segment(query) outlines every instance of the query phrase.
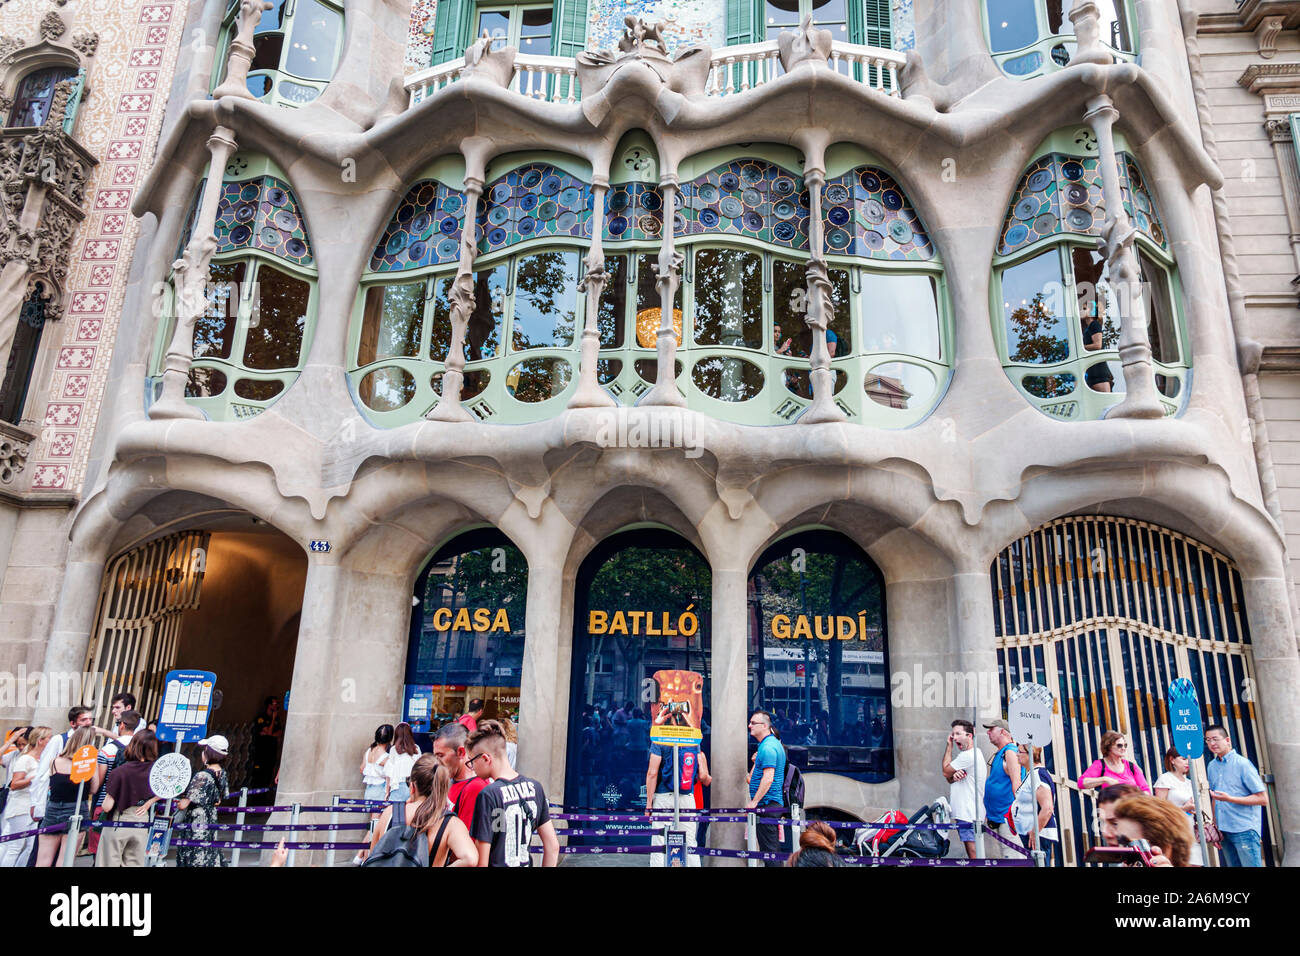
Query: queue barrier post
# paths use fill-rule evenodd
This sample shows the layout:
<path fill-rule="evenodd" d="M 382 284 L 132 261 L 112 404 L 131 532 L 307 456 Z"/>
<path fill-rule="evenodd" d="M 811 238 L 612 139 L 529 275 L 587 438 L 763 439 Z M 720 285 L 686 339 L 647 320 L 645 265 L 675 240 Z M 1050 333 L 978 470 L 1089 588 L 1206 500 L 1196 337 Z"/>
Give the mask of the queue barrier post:
<path fill-rule="evenodd" d="M 746 846 L 748 850 L 754 851 L 758 850 L 757 829 L 756 831 L 757 823 L 756 816 L 753 812 L 747 813 L 746 826 Z M 760 865 L 759 861 L 751 858 L 747 860 L 747 866 L 752 868 Z"/>
<path fill-rule="evenodd" d="M 299 822 L 301 804 L 295 802 L 292 806 L 290 822 L 294 829 L 290 830 L 292 842 L 298 842 L 299 836 L 296 826 Z M 295 866 L 296 849 L 289 849 L 285 866 L 290 867 Z"/>
<path fill-rule="evenodd" d="M 332 845 L 326 854 L 326 868 L 332 868 L 335 864 L 335 851 Z M 338 814 L 337 810 L 332 810 L 329 817 L 329 822 L 332 827 L 338 823 Z M 331 805 L 336 808 L 339 804 L 339 795 L 334 795 L 331 801 Z M 331 842 L 335 839 L 336 830 L 329 830 Z"/>
<path fill-rule="evenodd" d="M 238 805 L 241 809 L 236 816 L 236 824 L 240 825 L 244 824 L 246 814 L 243 810 L 247 805 L 249 791 L 246 786 L 240 789 L 240 795 Z M 241 852 L 238 848 L 232 851 L 232 867 L 238 867 Z M 242 829 L 236 831 L 232 839 L 235 842 L 242 842 Z"/>

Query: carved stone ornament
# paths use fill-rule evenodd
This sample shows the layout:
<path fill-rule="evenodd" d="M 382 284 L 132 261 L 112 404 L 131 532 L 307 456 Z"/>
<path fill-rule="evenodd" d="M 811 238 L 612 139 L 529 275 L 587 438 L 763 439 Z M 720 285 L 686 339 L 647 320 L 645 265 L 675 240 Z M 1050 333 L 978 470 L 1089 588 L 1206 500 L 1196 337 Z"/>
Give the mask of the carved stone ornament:
<path fill-rule="evenodd" d="M 1270 59 L 1277 53 L 1276 42 L 1283 28 L 1284 18 L 1280 16 L 1269 16 L 1262 19 L 1255 32 L 1259 55 L 1265 59 Z"/>
<path fill-rule="evenodd" d="M 670 123 L 682 106 L 682 97 L 703 96 L 711 66 L 711 49 L 706 46 L 692 46 L 681 49 L 670 59 L 663 35 L 666 22 L 647 23 L 639 17 L 627 16 L 618 51 L 582 52 L 576 58 L 584 113 L 593 124 L 601 122 L 609 109 L 609 87 L 615 83 L 626 87 L 627 93 L 637 93 L 656 102 L 661 116 Z"/>
<path fill-rule="evenodd" d="M 1083 63 L 1108 64 L 1114 62 L 1114 57 L 1101 41 L 1100 26 L 1100 12 L 1094 0 L 1078 0 L 1067 14 L 1072 23 L 1077 41 L 1077 46 L 1067 65 L 1072 66 Z"/>
<path fill-rule="evenodd" d="M 95 31 L 82 31 L 74 35 L 71 41 L 71 46 L 84 56 L 89 57 L 93 57 L 97 51 L 99 36 Z"/>
<path fill-rule="evenodd" d="M 473 77 L 485 80 L 506 89 L 512 81 L 517 48 L 507 46 L 493 51 L 493 38 L 485 28 L 483 35 L 466 49 L 464 56 L 465 64 L 462 77 Z"/>
<path fill-rule="evenodd" d="M 67 30 L 65 21 L 57 13 L 50 11 L 41 19 L 39 27 L 40 35 L 43 40 L 53 41 L 61 37 Z"/>
<path fill-rule="evenodd" d="M 1292 141 L 1291 123 L 1288 119 L 1281 119 L 1275 118 L 1265 121 L 1264 125 L 1267 132 L 1272 143 L 1288 143 Z"/>
<path fill-rule="evenodd" d="M 8 484 L 12 482 L 16 476 L 24 470 L 28 457 L 30 444 L 6 435 L 0 442 L 0 483 Z"/>
<path fill-rule="evenodd" d="M 815 65 L 828 66 L 827 61 L 831 53 L 833 38 L 831 31 L 813 27 L 811 13 L 805 17 L 797 30 L 783 30 L 778 37 L 778 52 L 783 69 L 787 72 L 791 71 L 795 66 L 804 63 L 811 63 Z"/>
<path fill-rule="evenodd" d="M 25 41 L 17 37 L 5 35 L 0 35 L 0 61 L 2 61 L 18 50 L 22 49 L 26 45 Z"/>

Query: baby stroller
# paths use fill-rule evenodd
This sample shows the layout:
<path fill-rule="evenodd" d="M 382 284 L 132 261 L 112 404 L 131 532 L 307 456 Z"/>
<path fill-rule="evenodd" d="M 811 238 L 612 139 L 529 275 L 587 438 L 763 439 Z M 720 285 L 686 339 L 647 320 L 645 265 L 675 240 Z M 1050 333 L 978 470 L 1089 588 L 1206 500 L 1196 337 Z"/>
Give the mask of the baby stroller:
<path fill-rule="evenodd" d="M 921 808 L 908 818 L 899 811 L 889 811 L 866 827 L 855 831 L 854 844 L 859 856 L 893 856 L 901 858 L 941 858 L 947 855 L 949 847 L 948 833 L 942 830 L 916 829 L 917 824 L 943 824 L 952 822 L 951 807 L 943 796 Z"/>

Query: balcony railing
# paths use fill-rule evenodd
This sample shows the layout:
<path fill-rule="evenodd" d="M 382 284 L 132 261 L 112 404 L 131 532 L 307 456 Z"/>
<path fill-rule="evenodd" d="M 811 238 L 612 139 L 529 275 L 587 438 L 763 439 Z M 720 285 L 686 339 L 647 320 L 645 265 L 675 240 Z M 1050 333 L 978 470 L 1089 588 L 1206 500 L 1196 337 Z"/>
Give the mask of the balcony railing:
<path fill-rule="evenodd" d="M 775 39 L 767 42 L 726 47 L 714 51 L 705 92 L 711 96 L 735 95 L 771 82 L 783 74 Z M 577 103 L 581 97 L 574 58 L 518 54 L 510 87 L 512 91 L 534 99 L 567 104 Z M 832 69 L 870 88 L 889 95 L 898 95 L 898 72 L 904 64 L 904 55 L 891 50 L 836 41 L 827 63 Z M 428 68 L 409 77 L 406 86 L 413 106 L 461 78 L 465 65 L 463 57 Z"/>

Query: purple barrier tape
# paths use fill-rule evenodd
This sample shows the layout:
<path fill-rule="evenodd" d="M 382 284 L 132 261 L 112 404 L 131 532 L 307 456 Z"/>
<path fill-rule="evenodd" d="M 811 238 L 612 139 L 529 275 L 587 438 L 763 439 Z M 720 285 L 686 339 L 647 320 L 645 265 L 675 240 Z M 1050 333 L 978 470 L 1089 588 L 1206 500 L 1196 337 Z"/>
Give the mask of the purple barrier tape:
<path fill-rule="evenodd" d="M 615 837 L 638 836 L 647 836 L 661 832 L 657 829 L 653 829 L 648 826 L 641 829 L 613 828 L 609 829 L 556 829 L 557 836 L 604 836 Z"/>
<path fill-rule="evenodd" d="M 993 866 L 1014 866 L 1019 867 L 1032 866 L 1033 862 L 1029 860 L 997 860 L 989 859 L 971 860 L 963 858 L 928 858 L 924 859 L 899 857 L 841 856 L 847 864 L 858 866 L 914 866 L 918 867 L 937 866 L 980 867 Z"/>
<path fill-rule="evenodd" d="M 65 823 L 46 827 L 36 828 L 29 830 L 12 833 L 6 836 L 0 837 L 0 842 L 7 842 L 26 838 L 40 834 L 67 831 L 69 824 Z"/>
<path fill-rule="evenodd" d="M 223 849 L 258 850 L 274 850 L 279 846 L 277 842 L 206 841 L 188 840 L 171 840 L 171 847 L 201 847 Z M 369 848 L 369 843 L 333 842 L 285 842 L 286 849 L 319 850 L 360 850 Z"/>
<path fill-rule="evenodd" d="M 268 824 L 264 825 L 248 824 L 208 824 L 207 829 L 219 831 L 278 831 L 282 832 L 291 831 L 309 831 L 368 830 L 371 824 L 367 823 L 337 824 Z"/>
<path fill-rule="evenodd" d="M 218 806 L 215 808 L 218 813 L 243 813 L 266 814 L 277 812 L 291 812 L 294 808 L 291 806 L 263 806 L 235 807 Z"/>
<path fill-rule="evenodd" d="M 273 792 L 272 788 L 256 788 L 254 789 L 248 789 L 245 793 L 249 796 L 257 794 Z M 222 803 L 231 800 L 238 800 L 244 791 L 236 791 L 223 798 Z"/>
<path fill-rule="evenodd" d="M 694 852 L 700 856 L 735 858 L 742 859 L 775 860 L 784 861 L 791 854 L 774 852 L 752 850 L 733 850 L 717 848 L 688 848 L 688 852 Z"/>
<path fill-rule="evenodd" d="M 1031 858 L 1031 852 L 1019 844 L 1011 842 L 992 831 L 986 829 L 983 835 L 988 836 L 1010 848 L 1017 851 L 1027 858 Z"/>
<path fill-rule="evenodd" d="M 561 854 L 578 854 L 613 855 L 663 853 L 665 847 L 639 846 L 563 846 L 558 849 Z M 539 852 L 535 850 L 531 852 Z"/>

